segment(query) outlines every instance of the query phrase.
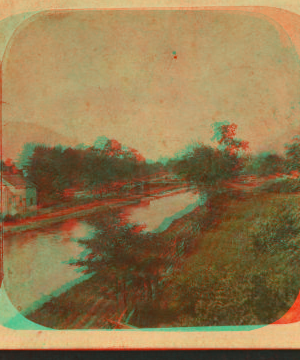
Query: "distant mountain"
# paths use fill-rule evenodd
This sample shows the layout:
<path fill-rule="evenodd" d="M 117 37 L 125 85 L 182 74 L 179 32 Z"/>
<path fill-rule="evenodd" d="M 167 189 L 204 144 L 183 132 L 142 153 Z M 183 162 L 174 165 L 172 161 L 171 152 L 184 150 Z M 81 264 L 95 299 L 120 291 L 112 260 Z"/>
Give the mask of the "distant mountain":
<path fill-rule="evenodd" d="M 42 143 L 50 146 L 61 145 L 66 147 L 70 146 L 83 149 L 89 147 L 84 144 L 79 144 L 78 140 L 58 133 L 45 127 L 33 123 L 15 122 L 4 124 L 3 129 L 2 141 L 3 149 L 3 160 L 12 159 L 14 162 L 18 160 L 20 154 L 23 149 L 24 144 L 29 143 Z M 101 149 L 108 146 L 107 150 L 111 156 L 121 156 L 126 153 L 131 155 L 140 161 L 144 161 L 145 159 L 138 151 L 132 148 L 124 146 L 116 140 L 102 136 L 97 138 L 94 144 L 95 148 Z"/>
<path fill-rule="evenodd" d="M 4 160 L 9 158 L 15 161 L 18 159 L 18 155 L 22 150 L 25 143 L 35 142 L 39 143 L 43 143 L 52 146 L 60 144 L 66 146 L 74 146 L 78 143 L 77 139 L 72 138 L 58 133 L 45 127 L 33 123 L 15 122 L 9 122 L 3 126 L 2 136 L 3 156 Z"/>

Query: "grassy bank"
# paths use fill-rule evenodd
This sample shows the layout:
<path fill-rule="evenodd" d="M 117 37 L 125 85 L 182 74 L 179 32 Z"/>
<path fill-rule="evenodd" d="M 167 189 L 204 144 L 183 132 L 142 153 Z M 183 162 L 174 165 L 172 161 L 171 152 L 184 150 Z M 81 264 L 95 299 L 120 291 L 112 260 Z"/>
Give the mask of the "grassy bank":
<path fill-rule="evenodd" d="M 139 310 L 139 315 L 133 314 L 130 319 L 130 324 L 141 327 L 196 326 L 224 325 L 248 325 L 272 323 L 281 317 L 292 305 L 298 294 L 300 285 L 298 255 L 299 236 L 294 231 L 284 244 L 273 241 L 271 247 L 256 246 L 264 231 L 270 226 L 277 227 L 279 236 L 281 227 L 288 234 L 290 227 L 285 228 L 279 220 L 283 208 L 292 209 L 293 215 L 298 215 L 299 194 L 281 194 L 261 192 L 244 196 L 218 195 L 211 199 L 207 207 L 197 208 L 191 213 L 176 221 L 160 235 L 167 245 L 172 241 L 176 243 L 177 259 L 176 265 L 161 285 L 160 290 L 154 302 L 144 305 Z M 119 316 L 116 301 L 107 287 L 102 289 L 96 275 L 85 282 L 75 286 L 65 293 L 53 299 L 31 314 L 27 318 L 45 326 L 61 329 L 84 328 L 111 328 L 115 326 L 108 320 L 117 320 Z M 291 217 L 291 213 L 287 213 L 287 223 Z"/>
<path fill-rule="evenodd" d="M 290 308 L 298 295 L 300 283 L 299 279 L 298 248 L 293 251 L 288 248 L 275 247 L 263 252 L 258 250 L 255 246 L 255 240 L 260 240 L 261 234 L 255 238 L 255 228 L 264 223 L 268 218 L 275 222 L 274 218 L 279 215 L 284 204 L 293 208 L 299 204 L 299 195 L 288 195 L 266 194 L 262 193 L 242 201 L 233 199 L 226 203 L 226 209 L 220 217 L 221 221 L 197 238 L 196 249 L 195 253 L 191 255 L 179 274 L 174 277 L 174 290 L 170 288 L 170 292 L 179 294 L 174 306 L 183 313 L 174 325 L 186 326 L 267 324 L 276 321 Z M 293 240 L 299 244 L 299 236 L 295 236 Z"/>

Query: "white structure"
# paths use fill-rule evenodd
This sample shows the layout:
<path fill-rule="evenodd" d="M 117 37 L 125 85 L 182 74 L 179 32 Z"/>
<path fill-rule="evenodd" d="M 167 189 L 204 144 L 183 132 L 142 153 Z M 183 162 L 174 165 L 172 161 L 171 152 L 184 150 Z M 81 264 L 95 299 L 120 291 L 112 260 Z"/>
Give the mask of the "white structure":
<path fill-rule="evenodd" d="M 36 211 L 37 207 L 37 198 L 36 189 L 33 184 L 28 183 L 24 177 L 19 174 L 8 174 L 2 173 L 2 183 L 1 181 L 2 188 L 1 211 L 2 215 L 10 215 L 23 214 Z"/>

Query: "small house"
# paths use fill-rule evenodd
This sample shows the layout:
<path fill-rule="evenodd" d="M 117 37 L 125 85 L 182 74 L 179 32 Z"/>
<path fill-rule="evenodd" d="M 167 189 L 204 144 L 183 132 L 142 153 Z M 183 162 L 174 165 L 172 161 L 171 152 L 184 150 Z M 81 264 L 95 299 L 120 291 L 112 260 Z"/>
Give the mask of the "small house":
<path fill-rule="evenodd" d="M 21 174 L 8 174 L 2 173 L 2 204 L 2 215 L 9 215 L 24 214 L 36 211 L 37 207 L 37 194 L 35 186 L 27 181 Z"/>

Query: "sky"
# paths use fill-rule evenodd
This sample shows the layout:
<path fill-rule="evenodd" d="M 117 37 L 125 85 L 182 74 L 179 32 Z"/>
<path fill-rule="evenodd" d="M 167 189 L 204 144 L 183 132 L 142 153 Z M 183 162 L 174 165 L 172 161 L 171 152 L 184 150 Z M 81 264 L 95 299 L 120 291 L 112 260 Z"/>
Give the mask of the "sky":
<path fill-rule="evenodd" d="M 66 139 L 70 142 L 92 144 L 99 135 L 113 138 L 125 145 L 135 148 L 147 158 L 155 160 L 161 157 L 173 156 L 190 142 L 197 140 L 209 143 L 213 135 L 212 124 L 217 121 L 228 121 L 238 124 L 238 137 L 249 141 L 252 151 L 282 150 L 284 145 L 299 129 L 300 74 L 299 59 L 296 49 L 285 31 L 277 24 L 265 17 L 250 13 L 226 11 L 65 11 L 60 13 L 44 13 L 36 15 L 18 31 L 6 52 L 3 64 L 3 121 L 10 130 L 6 147 L 19 148 L 24 140 L 24 133 L 28 127 L 36 129 L 35 140 L 45 141 L 45 133 L 57 134 L 57 139 Z"/>

